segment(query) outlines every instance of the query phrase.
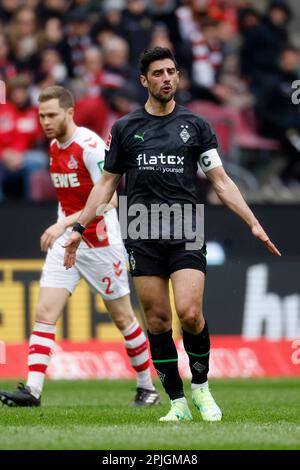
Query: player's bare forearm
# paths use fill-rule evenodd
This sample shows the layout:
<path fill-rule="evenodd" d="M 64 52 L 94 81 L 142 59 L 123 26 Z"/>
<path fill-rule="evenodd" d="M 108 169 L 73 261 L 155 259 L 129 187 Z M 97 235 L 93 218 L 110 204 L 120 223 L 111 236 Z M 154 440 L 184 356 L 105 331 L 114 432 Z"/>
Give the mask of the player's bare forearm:
<path fill-rule="evenodd" d="M 86 227 L 97 216 L 95 215 L 100 215 L 105 212 L 107 206 L 110 202 L 117 188 L 119 182 L 121 178 L 121 174 L 114 174 L 104 171 L 100 179 L 93 188 L 88 198 L 85 206 L 83 210 L 79 216 L 77 220 L 80 224 Z"/>
<path fill-rule="evenodd" d="M 65 225 L 66 229 L 67 228 L 74 225 L 77 221 L 82 211 L 83 210 L 80 210 L 68 216 L 63 219 L 62 220 L 62 221 Z"/>
<path fill-rule="evenodd" d="M 112 208 L 117 208 L 118 206 L 118 197 L 117 192 L 114 192 L 114 193 L 109 203 L 109 206 Z"/>
<path fill-rule="evenodd" d="M 80 216 L 81 213 L 82 215 L 82 210 L 80 210 L 68 216 L 61 220 L 62 224 L 66 225 L 65 226 L 65 228 L 67 228 L 74 225 L 78 220 Z M 116 208 L 118 205 L 117 193 L 115 191 L 110 201 L 109 202 L 109 208 Z"/>
<path fill-rule="evenodd" d="M 207 173 L 207 176 L 211 182 L 215 191 L 219 198 L 223 203 L 225 205 L 247 223 L 251 230 L 253 235 L 264 243 L 269 251 L 273 254 L 280 256 L 281 255 L 277 248 L 270 240 L 268 236 L 251 210 L 244 199 L 238 188 L 224 170 L 223 167 L 217 167 Z"/>
<path fill-rule="evenodd" d="M 226 173 L 222 167 L 218 167 L 207 173 L 207 176 L 210 180 L 216 193 L 221 201 L 231 210 L 244 220 L 249 226 L 251 229 L 254 224 L 258 222 L 253 213 L 247 204 L 236 185 Z"/>

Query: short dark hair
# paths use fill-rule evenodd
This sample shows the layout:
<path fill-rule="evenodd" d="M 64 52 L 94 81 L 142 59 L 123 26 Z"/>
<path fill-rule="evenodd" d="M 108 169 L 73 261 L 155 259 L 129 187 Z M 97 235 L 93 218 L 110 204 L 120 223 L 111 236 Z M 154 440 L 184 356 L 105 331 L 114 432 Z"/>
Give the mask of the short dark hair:
<path fill-rule="evenodd" d="M 66 109 L 73 107 L 74 107 L 74 100 L 73 96 L 70 91 L 66 88 L 61 86 L 50 86 L 43 90 L 38 99 L 38 102 L 41 103 L 46 102 L 52 99 L 58 99 L 60 107 Z"/>
<path fill-rule="evenodd" d="M 280 50 L 279 53 L 280 56 L 286 52 L 294 52 L 295 54 L 299 54 L 299 49 L 295 46 L 292 44 L 287 44 L 289 43 L 285 44 L 284 44 Z"/>
<path fill-rule="evenodd" d="M 177 63 L 175 58 L 174 55 L 170 49 L 161 47 L 156 47 L 152 49 L 145 49 L 141 55 L 139 61 L 139 66 L 140 74 L 143 75 L 147 74 L 148 69 L 150 64 L 155 61 L 158 60 L 169 59 L 173 61 L 175 65 L 176 69 L 177 67 Z"/>

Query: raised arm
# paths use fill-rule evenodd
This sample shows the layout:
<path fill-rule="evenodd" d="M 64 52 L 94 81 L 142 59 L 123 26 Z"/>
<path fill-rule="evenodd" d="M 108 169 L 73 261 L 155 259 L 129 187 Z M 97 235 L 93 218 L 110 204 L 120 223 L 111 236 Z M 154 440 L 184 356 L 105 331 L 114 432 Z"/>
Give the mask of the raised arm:
<path fill-rule="evenodd" d="M 103 171 L 102 176 L 93 188 L 88 198 L 84 208 L 77 220 L 82 226 L 87 227 L 91 221 L 95 219 L 96 215 L 100 215 L 105 212 L 107 205 L 110 201 L 117 187 L 122 175 Z M 82 238 L 79 232 L 72 232 L 71 236 L 64 246 L 65 248 L 64 266 L 68 269 L 74 265 L 76 257 L 76 252 Z"/>
<path fill-rule="evenodd" d="M 206 172 L 206 176 L 210 180 L 217 195 L 222 202 L 231 210 L 247 223 L 251 230 L 253 235 L 264 243 L 267 249 L 274 255 L 281 256 L 281 254 L 274 244 L 273 244 L 249 207 L 235 184 L 227 174 L 222 166 L 219 166 Z"/>

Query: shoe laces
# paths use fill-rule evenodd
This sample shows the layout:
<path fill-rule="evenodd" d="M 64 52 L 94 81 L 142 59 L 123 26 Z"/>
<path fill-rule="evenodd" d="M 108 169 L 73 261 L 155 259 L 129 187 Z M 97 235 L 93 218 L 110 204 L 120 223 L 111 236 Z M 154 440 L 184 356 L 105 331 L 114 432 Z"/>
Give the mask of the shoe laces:
<path fill-rule="evenodd" d="M 137 391 L 136 395 L 135 400 L 141 400 L 147 395 L 148 391 L 144 389 L 140 388 L 137 388 Z"/>
<path fill-rule="evenodd" d="M 31 394 L 31 390 L 29 386 L 25 386 L 24 383 L 20 382 L 19 382 L 17 386 L 17 389 L 22 392 L 27 392 Z"/>
<path fill-rule="evenodd" d="M 138 400 L 142 400 L 149 395 L 154 393 L 156 396 L 156 391 L 154 390 L 149 390 L 141 388 L 137 388 L 137 391 L 135 399 Z"/>

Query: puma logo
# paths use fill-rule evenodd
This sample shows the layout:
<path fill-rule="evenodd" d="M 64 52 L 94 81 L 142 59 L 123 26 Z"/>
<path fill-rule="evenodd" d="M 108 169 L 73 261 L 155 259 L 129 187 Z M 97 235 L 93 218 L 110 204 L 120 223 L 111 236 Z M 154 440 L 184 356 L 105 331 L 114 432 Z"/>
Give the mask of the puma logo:
<path fill-rule="evenodd" d="M 144 142 L 144 138 L 145 132 L 144 132 L 140 134 L 135 134 L 134 137 L 135 139 L 140 140 L 143 142 Z"/>

